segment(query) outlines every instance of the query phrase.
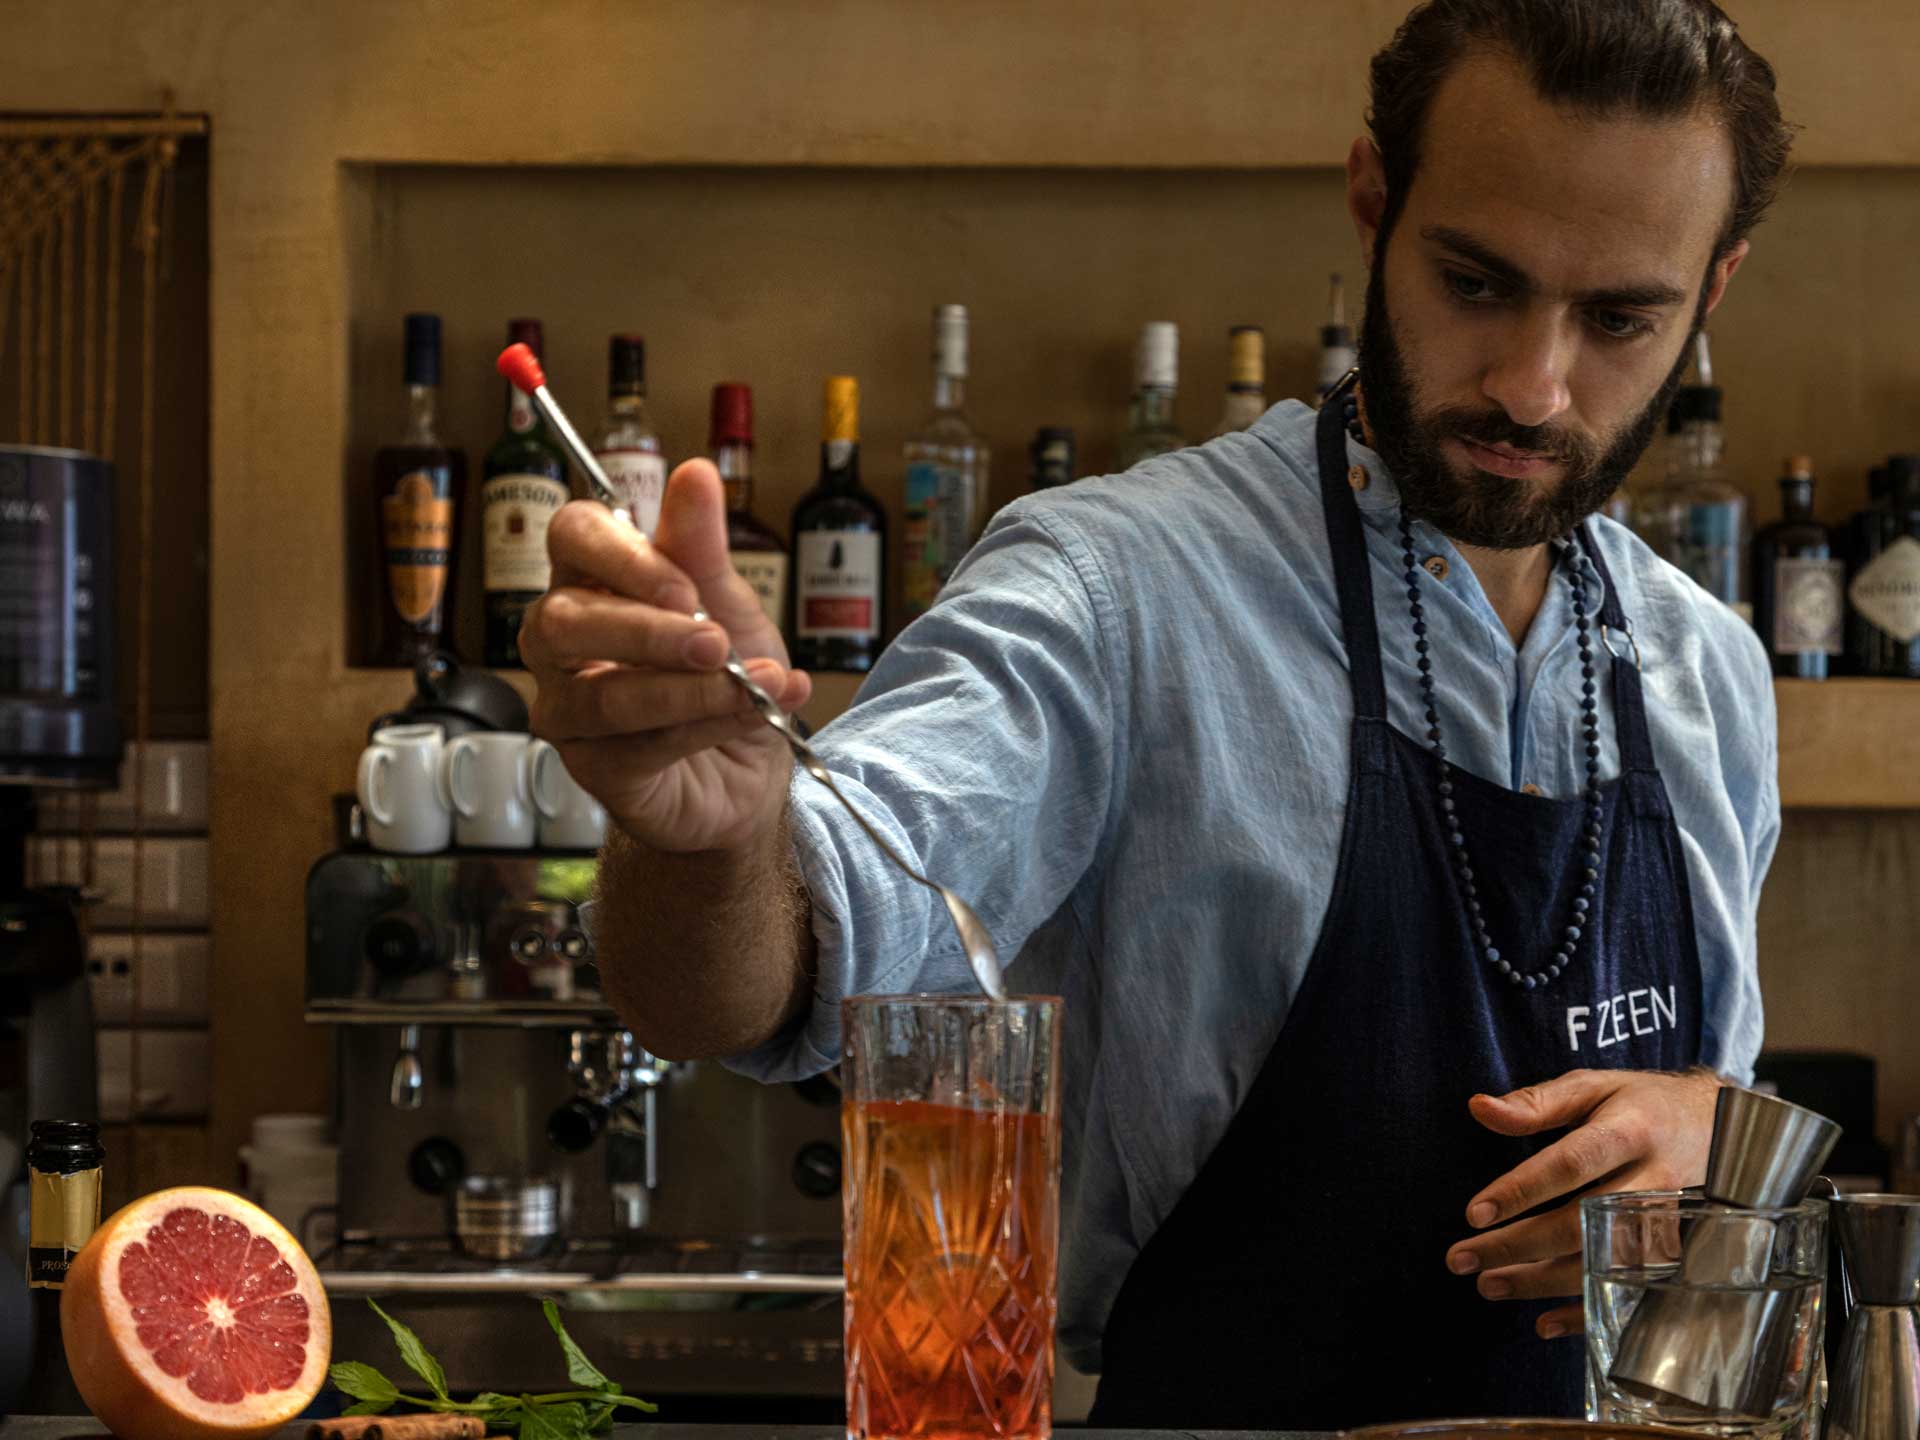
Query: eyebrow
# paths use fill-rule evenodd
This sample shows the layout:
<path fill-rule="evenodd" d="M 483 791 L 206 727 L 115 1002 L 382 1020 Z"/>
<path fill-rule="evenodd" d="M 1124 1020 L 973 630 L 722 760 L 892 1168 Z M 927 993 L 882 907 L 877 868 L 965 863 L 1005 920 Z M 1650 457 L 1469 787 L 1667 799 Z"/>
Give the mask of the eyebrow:
<path fill-rule="evenodd" d="M 1446 249 L 1479 267 L 1510 288 L 1525 294 L 1537 293 L 1540 287 L 1525 270 L 1470 234 L 1450 227 L 1428 226 L 1421 231 L 1422 238 Z M 1578 293 L 1574 298 L 1579 304 L 1631 308 L 1655 308 L 1681 304 L 1689 298 L 1688 292 L 1667 282 L 1645 281 L 1603 287 Z"/>

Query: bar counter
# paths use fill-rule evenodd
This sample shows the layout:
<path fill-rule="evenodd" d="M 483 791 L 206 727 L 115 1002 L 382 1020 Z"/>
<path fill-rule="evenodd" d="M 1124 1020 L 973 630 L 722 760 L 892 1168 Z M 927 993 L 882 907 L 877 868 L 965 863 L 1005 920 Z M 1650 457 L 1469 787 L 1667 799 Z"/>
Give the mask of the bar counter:
<path fill-rule="evenodd" d="M 847 1440 L 844 1429 L 820 1427 L 774 1427 L 739 1425 L 645 1424 L 615 1426 L 612 1436 L 647 1436 L 651 1440 Z M 1238 1440 L 1322 1440 L 1327 1432 L 1247 1431 L 1116 1430 L 1062 1427 L 1054 1433 L 1080 1440 Z M 16 1416 L 0 1420 L 0 1440 L 103 1440 L 108 1433 L 90 1417 Z M 269 1440 L 303 1440 L 311 1422 L 302 1420 L 275 1433 Z"/>

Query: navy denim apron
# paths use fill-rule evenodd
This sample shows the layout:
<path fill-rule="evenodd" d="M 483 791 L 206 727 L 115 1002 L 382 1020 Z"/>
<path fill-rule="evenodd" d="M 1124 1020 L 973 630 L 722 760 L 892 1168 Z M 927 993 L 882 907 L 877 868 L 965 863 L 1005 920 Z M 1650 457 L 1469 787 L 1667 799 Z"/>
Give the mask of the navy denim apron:
<path fill-rule="evenodd" d="M 1489 1301 L 1444 1266 L 1447 1249 L 1470 1233 L 1464 1208 L 1482 1188 L 1558 1137 L 1501 1138 L 1469 1117 L 1471 1094 L 1500 1094 L 1580 1068 L 1686 1069 L 1700 1056 L 1701 984 L 1681 841 L 1651 749 L 1638 670 L 1626 657 L 1612 659 L 1611 677 L 1622 774 L 1605 786 L 1603 864 L 1584 939 L 1566 974 L 1530 992 L 1510 984 L 1477 954 L 1447 847 L 1431 751 L 1389 725 L 1363 522 L 1349 485 L 1342 406 L 1334 399 L 1319 417 L 1319 469 L 1353 689 L 1352 771 L 1340 861 L 1323 930 L 1277 1042 L 1217 1148 L 1130 1268 L 1104 1331 L 1102 1377 L 1091 1423 L 1112 1428 L 1328 1430 L 1384 1420 L 1479 1415 L 1577 1415 L 1583 1404 L 1583 1342 L 1538 1340 L 1532 1326 L 1550 1302 Z M 1534 969 L 1552 949 L 1573 899 L 1584 799 L 1532 796 L 1454 769 L 1454 791 L 1489 928 L 1501 947 Z M 1624 632 L 1618 593 L 1588 532 L 1585 547 L 1606 587 L 1600 622 Z"/>

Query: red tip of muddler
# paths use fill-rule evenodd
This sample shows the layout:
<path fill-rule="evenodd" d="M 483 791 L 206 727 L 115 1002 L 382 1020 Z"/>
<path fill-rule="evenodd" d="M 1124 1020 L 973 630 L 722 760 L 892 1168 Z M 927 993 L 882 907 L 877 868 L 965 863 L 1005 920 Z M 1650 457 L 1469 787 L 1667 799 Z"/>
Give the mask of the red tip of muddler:
<path fill-rule="evenodd" d="M 520 390 L 530 395 L 545 384 L 545 376 L 539 360 L 526 343 L 513 343 L 500 353 L 496 363 L 497 372 Z"/>

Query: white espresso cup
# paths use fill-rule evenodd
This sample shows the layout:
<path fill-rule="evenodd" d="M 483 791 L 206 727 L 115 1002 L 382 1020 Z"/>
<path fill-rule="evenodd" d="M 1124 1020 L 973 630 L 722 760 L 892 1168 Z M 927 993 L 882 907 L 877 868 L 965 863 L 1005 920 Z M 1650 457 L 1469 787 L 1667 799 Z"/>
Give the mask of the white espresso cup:
<path fill-rule="evenodd" d="M 435 853 L 448 847 L 451 830 L 451 805 L 442 780 L 444 732 L 438 725 L 411 724 L 384 727 L 374 732 L 372 741 L 360 756 L 356 789 L 369 843 L 380 851 L 411 854 Z"/>
<path fill-rule="evenodd" d="M 543 849 L 597 849 L 605 837 L 606 813 L 596 800 L 573 780 L 556 749 L 547 741 L 535 739 L 532 744 L 531 791 L 538 818 L 538 841 Z"/>
<path fill-rule="evenodd" d="M 534 846 L 537 822 L 531 801 L 532 739 L 521 732 L 476 732 L 460 735 L 446 745 L 443 762 L 446 790 L 452 806 L 454 840 L 463 847 L 521 849 Z"/>

